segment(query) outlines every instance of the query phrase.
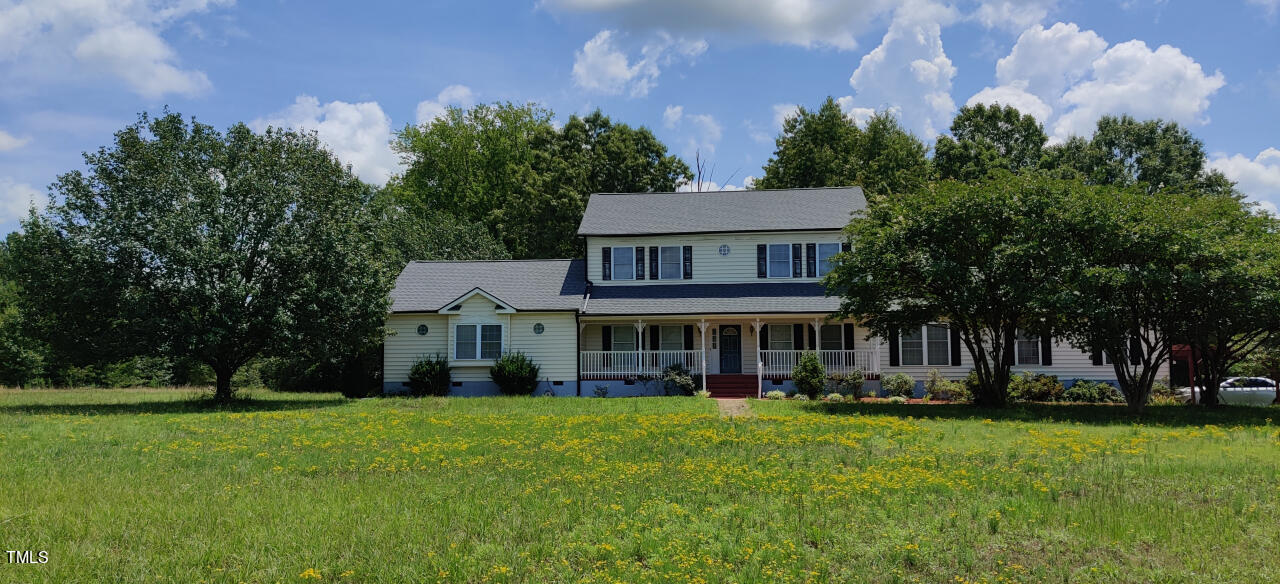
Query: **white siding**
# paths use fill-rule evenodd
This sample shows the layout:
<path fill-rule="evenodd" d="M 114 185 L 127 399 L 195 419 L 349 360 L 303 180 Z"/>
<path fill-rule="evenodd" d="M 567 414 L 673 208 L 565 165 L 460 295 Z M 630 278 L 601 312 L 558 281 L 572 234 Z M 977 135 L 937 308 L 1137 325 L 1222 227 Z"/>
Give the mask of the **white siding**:
<path fill-rule="evenodd" d="M 597 285 L 614 285 L 763 282 L 767 281 L 814 282 L 819 278 L 776 278 L 762 279 L 757 277 L 757 244 L 777 244 L 838 243 L 844 241 L 840 231 L 798 231 L 771 233 L 740 233 L 615 237 L 587 236 L 587 278 Z M 601 266 L 602 248 L 613 246 L 635 247 L 642 246 L 646 248 L 645 268 L 646 280 L 603 280 Z M 648 247 L 671 246 L 692 246 L 692 266 L 693 278 L 689 280 L 650 280 Z M 730 254 L 722 257 L 718 251 L 722 245 L 729 245 Z"/>
<path fill-rule="evenodd" d="M 1111 365 L 1094 366 L 1090 353 L 1081 351 L 1065 343 L 1055 340 L 1052 344 L 1052 365 L 1044 366 L 1014 365 L 1011 372 L 1016 375 L 1026 371 L 1056 376 L 1063 381 L 1074 379 L 1113 380 L 1117 377 Z M 973 361 L 967 349 L 962 345 L 960 354 L 961 358 L 961 366 L 903 366 L 891 367 L 888 342 L 886 339 L 881 349 L 881 369 L 884 375 L 904 372 L 919 381 L 925 380 L 930 369 L 937 369 L 945 377 L 951 379 L 963 379 L 973 367 Z M 878 340 L 874 338 L 867 344 L 862 344 L 867 331 L 859 327 L 857 334 L 859 346 L 869 346 Z M 1168 376 L 1168 362 L 1161 365 L 1158 377 Z"/>
<path fill-rule="evenodd" d="M 511 328 L 508 335 L 510 342 L 508 350 L 523 352 L 541 367 L 541 378 L 550 381 L 574 381 L 577 375 L 577 325 L 573 313 L 518 313 L 510 316 Z M 535 334 L 534 328 L 537 323 L 542 323 L 544 329 L 542 334 Z"/>
<path fill-rule="evenodd" d="M 445 354 L 447 350 L 447 317 L 435 314 L 393 314 L 387 318 L 387 327 L 391 331 L 384 344 L 384 382 L 407 382 L 409 371 L 413 364 L 422 357 L 438 353 Z M 418 325 L 428 325 L 428 334 L 424 336 L 417 334 Z"/>

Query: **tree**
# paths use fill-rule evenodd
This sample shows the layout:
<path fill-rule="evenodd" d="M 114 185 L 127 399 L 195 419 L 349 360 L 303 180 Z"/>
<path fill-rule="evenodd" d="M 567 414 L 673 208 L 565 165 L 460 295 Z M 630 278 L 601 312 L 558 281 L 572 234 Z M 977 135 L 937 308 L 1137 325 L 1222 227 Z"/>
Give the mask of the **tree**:
<path fill-rule="evenodd" d="M 1048 138 L 1039 122 L 1032 115 L 1022 114 L 1012 106 L 975 104 L 961 108 L 950 128 L 951 136 L 938 136 L 935 146 L 934 164 L 940 178 L 967 181 L 982 180 L 999 170 L 1015 173 L 1036 169 L 1040 164 L 1043 150 Z"/>
<path fill-rule="evenodd" d="M 839 316 L 857 318 L 876 335 L 889 339 L 900 330 L 942 320 L 958 330 L 961 340 L 973 360 L 979 385 L 974 402 L 998 407 L 1006 404 L 1018 330 L 1048 335 L 1063 293 L 1057 284 L 1072 263 L 1051 235 L 1066 228 L 1059 211 L 1081 187 L 1077 182 L 1058 181 L 1032 174 L 1016 176 L 1008 175 L 978 184 L 943 181 L 932 183 L 915 195 L 881 199 L 852 221 L 846 233 L 855 244 L 826 278 L 827 292 L 842 298 Z"/>
<path fill-rule="evenodd" d="M 60 202 L 23 222 L 24 233 L 13 245 L 21 307 L 42 316 L 38 329 L 64 351 L 86 358 L 139 355 L 159 355 L 200 360 L 214 370 L 217 400 L 232 399 L 231 376 L 251 358 L 303 351 L 313 355 L 348 354 L 380 339 L 390 283 L 374 239 L 375 219 L 369 208 L 373 192 L 321 146 L 315 135 L 272 129 L 258 135 L 241 123 L 224 133 L 169 112 L 155 119 L 142 113 L 138 122 L 118 132 L 112 145 L 84 155 L 87 171 L 62 174 L 51 187 Z M 77 340 L 91 344 L 87 354 L 65 346 Z"/>
<path fill-rule="evenodd" d="M 442 211 L 463 220 L 482 223 L 516 259 L 570 257 L 580 251 L 576 231 L 590 193 L 672 191 L 692 176 L 687 165 L 667 153 L 664 145 L 648 130 L 615 123 L 598 111 L 584 118 L 572 116 L 562 129 L 554 128 L 551 111 L 532 104 L 520 106 L 509 104 L 480 105 L 468 110 L 450 108 L 445 116 L 420 126 L 408 126 L 398 134 L 393 144 L 408 168 L 393 190 L 402 209 L 424 218 L 434 211 Z"/>
<path fill-rule="evenodd" d="M 869 194 L 884 195 L 913 192 L 921 188 L 930 176 L 931 169 L 925 145 L 900 126 L 895 118 L 887 112 L 876 113 L 862 129 L 851 119 L 843 114 L 834 100 L 829 96 L 818 110 L 812 111 L 802 107 L 784 122 L 781 134 L 777 137 L 775 153 L 764 167 L 764 176 L 756 182 L 756 188 L 769 189 L 861 185 Z"/>
<path fill-rule="evenodd" d="M 1176 192 L 1239 197 L 1233 183 L 1218 171 L 1207 169 L 1203 143 L 1179 124 L 1158 119 L 1141 121 L 1125 116 L 1102 116 L 1091 139 L 1074 138 L 1048 149 L 1044 167 L 1059 172 L 1075 173 L 1091 185 L 1138 186 L 1147 192 Z"/>
<path fill-rule="evenodd" d="M 9 244 L 5 241 L 0 241 L 0 386 L 23 386 L 40 376 L 45 364 L 45 352 L 40 344 L 24 334 L 19 310 L 17 304 L 17 288 L 10 275 L 13 266 L 9 251 Z"/>

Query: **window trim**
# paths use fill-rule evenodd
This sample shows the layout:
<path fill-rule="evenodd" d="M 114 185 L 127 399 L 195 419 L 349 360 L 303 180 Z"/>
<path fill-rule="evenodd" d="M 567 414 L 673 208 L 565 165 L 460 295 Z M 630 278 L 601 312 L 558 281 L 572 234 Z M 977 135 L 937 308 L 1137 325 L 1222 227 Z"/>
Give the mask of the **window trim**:
<path fill-rule="evenodd" d="M 822 278 L 834 268 L 834 263 L 829 259 L 842 251 L 840 242 L 818 242 L 816 245 L 815 259 L 816 263 L 816 273 L 817 277 Z M 822 250 L 824 246 L 834 247 L 835 251 L 829 255 L 825 263 L 822 257 Z M 824 273 L 824 264 L 827 270 Z"/>
<path fill-rule="evenodd" d="M 1024 331 L 1020 330 L 1015 333 L 1015 355 L 1014 366 L 1042 366 L 1044 361 L 1043 351 L 1041 350 L 1042 344 L 1042 337 L 1038 335 L 1024 337 Z M 1034 342 L 1036 349 L 1037 360 L 1033 363 L 1024 363 L 1022 359 L 1022 342 Z M 1103 360 L 1105 365 L 1108 359 L 1104 350 Z"/>
<path fill-rule="evenodd" d="M 482 322 L 478 323 L 456 323 L 453 326 L 452 351 L 453 361 L 494 361 L 502 355 L 505 349 L 505 334 L 504 325 L 500 323 Z M 460 336 L 458 332 L 461 327 L 469 327 L 475 330 L 474 351 L 475 358 L 462 358 L 458 356 L 458 351 Z M 499 345 L 497 357 L 484 358 L 483 347 L 483 327 L 490 326 L 498 327 L 498 341 Z"/>
<path fill-rule="evenodd" d="M 928 323 L 919 327 L 922 359 L 920 364 L 910 364 L 906 363 L 904 347 L 903 343 L 905 339 L 902 333 L 909 329 L 899 330 L 898 341 L 899 367 L 938 367 L 951 366 L 951 335 L 948 325 L 944 323 Z M 928 329 L 931 326 L 940 327 L 947 331 L 946 340 L 947 348 L 945 352 L 945 363 L 939 364 L 930 364 Z"/>
<path fill-rule="evenodd" d="M 659 270 L 658 277 L 659 280 L 678 280 L 683 279 L 683 246 L 679 245 L 666 245 L 657 247 L 659 256 L 658 263 Z M 663 274 L 666 263 L 663 258 L 666 258 L 666 250 L 674 250 L 675 257 L 676 261 L 674 263 L 676 273 L 674 277 L 668 277 Z"/>
<path fill-rule="evenodd" d="M 793 278 L 792 253 L 792 244 L 788 243 L 770 243 L 766 245 L 766 277 L 770 279 L 781 278 Z M 773 258 L 773 248 L 778 247 L 785 249 L 786 267 L 782 275 L 775 275 L 773 268 L 774 259 Z"/>
<path fill-rule="evenodd" d="M 610 256 L 611 280 L 633 281 L 637 280 L 636 273 L 636 247 L 632 246 L 610 246 Z M 629 253 L 629 261 L 622 264 L 629 266 L 630 277 L 626 278 L 620 278 L 618 270 L 619 265 L 618 258 L 618 250 L 627 250 Z"/>

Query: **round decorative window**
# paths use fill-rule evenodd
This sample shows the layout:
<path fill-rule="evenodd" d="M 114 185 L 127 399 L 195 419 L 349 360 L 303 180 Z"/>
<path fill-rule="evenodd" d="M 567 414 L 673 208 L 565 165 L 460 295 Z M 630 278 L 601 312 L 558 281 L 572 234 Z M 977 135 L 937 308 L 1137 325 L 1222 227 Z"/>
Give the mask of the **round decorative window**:
<path fill-rule="evenodd" d="M 729 245 L 725 244 L 719 247 L 718 251 L 719 255 L 724 256 L 729 255 L 731 250 Z"/>
<path fill-rule="evenodd" d="M 540 335 L 545 331 L 545 326 L 541 323 L 536 323 L 533 328 L 534 333 Z"/>
<path fill-rule="evenodd" d="M 423 336 L 427 335 L 429 330 L 427 325 L 422 324 L 417 327 L 417 334 Z"/>

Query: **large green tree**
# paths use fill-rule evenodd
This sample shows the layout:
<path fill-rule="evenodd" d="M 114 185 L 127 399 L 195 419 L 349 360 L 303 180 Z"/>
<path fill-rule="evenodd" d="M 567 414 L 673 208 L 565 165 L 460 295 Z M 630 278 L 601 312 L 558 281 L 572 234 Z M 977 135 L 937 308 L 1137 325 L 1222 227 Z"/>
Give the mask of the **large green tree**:
<path fill-rule="evenodd" d="M 112 145 L 84 155 L 87 170 L 64 173 L 52 186 L 57 204 L 23 222 L 24 233 L 12 243 L 20 308 L 38 316 L 36 330 L 65 354 L 102 361 L 129 355 L 159 355 L 200 360 L 214 370 L 218 400 L 232 399 L 231 376 L 252 358 L 302 351 L 319 356 L 351 353 L 380 340 L 391 280 L 373 236 L 377 218 L 369 211 L 373 191 L 321 146 L 315 135 L 271 128 L 261 135 L 238 123 L 224 133 L 168 112 L 154 119 L 146 115 L 116 134 Z"/>
<path fill-rule="evenodd" d="M 692 176 L 686 164 L 670 154 L 648 129 L 614 123 L 598 111 L 584 118 L 573 115 L 561 129 L 554 126 L 552 111 L 533 105 L 506 104 L 478 105 L 470 110 L 450 108 L 444 116 L 425 124 L 403 128 L 393 144 L 408 168 L 391 186 L 400 207 L 425 219 L 436 211 L 484 224 L 514 258 L 572 257 L 579 251 L 576 233 L 588 196 L 596 192 L 628 192 L 673 191 Z"/>
<path fill-rule="evenodd" d="M 7 241 L 0 241 L 0 386 L 23 386 L 40 376 L 45 365 L 46 353 L 42 345 L 24 333 L 20 313 L 17 304 L 17 286 L 10 276 L 13 266 Z"/>
<path fill-rule="evenodd" d="M 1084 187 L 1077 182 L 1053 180 L 1037 174 L 1000 176 L 984 183 L 934 182 L 911 196 L 883 198 L 850 223 L 847 233 L 855 243 L 825 280 L 829 292 L 842 299 L 840 315 L 858 318 L 875 335 L 888 339 L 900 330 L 942 320 L 958 330 L 962 342 L 972 359 L 979 383 L 975 403 L 997 406 L 1007 403 L 1010 374 L 1015 358 L 1015 340 L 1020 329 L 1035 334 L 1050 334 L 1064 293 L 1058 284 L 1073 263 L 1069 249 L 1056 244 L 1053 235 L 1069 227 L 1062 209 L 1074 203 L 1075 193 Z"/>
<path fill-rule="evenodd" d="M 977 104 L 961 108 L 950 128 L 951 135 L 938 136 L 935 146 L 934 165 L 940 178 L 970 181 L 985 179 L 995 171 L 1022 172 L 1038 168 L 1048 138 L 1039 122 L 1033 117 L 1010 106 Z"/>
<path fill-rule="evenodd" d="M 776 138 L 776 151 L 764 167 L 764 174 L 755 184 L 756 188 L 767 189 L 861 185 L 871 195 L 889 195 L 914 192 L 922 188 L 930 176 L 931 168 L 927 155 L 928 149 L 920 140 L 902 128 L 889 112 L 876 113 L 862 128 L 842 112 L 834 100 L 829 97 L 816 111 L 802 107 L 784 121 L 781 134 Z"/>

